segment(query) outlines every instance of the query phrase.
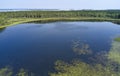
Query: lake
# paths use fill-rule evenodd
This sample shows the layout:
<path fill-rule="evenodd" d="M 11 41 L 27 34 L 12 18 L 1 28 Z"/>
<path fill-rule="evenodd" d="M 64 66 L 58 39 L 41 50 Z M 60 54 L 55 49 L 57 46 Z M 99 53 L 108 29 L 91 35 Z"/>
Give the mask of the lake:
<path fill-rule="evenodd" d="M 85 61 L 87 61 L 85 56 L 78 55 L 78 54 L 73 51 L 73 43 L 76 42 L 87 44 L 89 45 L 89 47 L 93 52 L 95 54 L 102 51 L 109 51 L 111 47 L 111 44 L 113 40 L 116 36 L 120 36 L 120 25 L 115 24 L 110 22 L 64 22 L 60 21 L 62 22 L 41 23 L 26 23 L 20 24 L 13 26 L 1 29 L 0 30 L 0 68 L 7 66 L 13 67 L 13 71 L 17 71 L 22 68 L 26 69 L 30 72 L 32 72 L 36 74 L 36 76 L 47 76 L 48 74 L 48 72 L 53 72 L 54 70 L 54 63 L 58 60 L 68 61 L 68 62 L 74 59 L 82 59 Z"/>

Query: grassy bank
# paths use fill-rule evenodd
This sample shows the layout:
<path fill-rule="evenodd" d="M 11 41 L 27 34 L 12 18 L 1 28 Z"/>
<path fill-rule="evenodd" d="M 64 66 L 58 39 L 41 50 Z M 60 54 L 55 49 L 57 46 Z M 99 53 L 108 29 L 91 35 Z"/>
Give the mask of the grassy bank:
<path fill-rule="evenodd" d="M 2 28 L 14 25 L 27 22 L 36 21 L 48 21 L 46 22 L 53 21 L 105 21 L 116 22 L 120 22 L 120 19 L 116 19 L 104 18 L 93 18 L 91 17 L 92 18 L 88 17 L 84 18 L 86 17 L 76 18 L 78 17 L 72 18 L 64 18 L 60 17 L 62 18 L 16 18 L 8 19 L 5 21 L 4 22 L 6 23 L 1 24 L 0 28 Z"/>

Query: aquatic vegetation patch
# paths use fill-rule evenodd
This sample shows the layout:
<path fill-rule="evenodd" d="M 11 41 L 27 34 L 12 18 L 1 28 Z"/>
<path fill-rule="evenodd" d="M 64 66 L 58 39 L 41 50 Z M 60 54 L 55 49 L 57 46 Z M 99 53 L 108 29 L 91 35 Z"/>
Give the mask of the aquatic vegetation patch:
<path fill-rule="evenodd" d="M 91 65 L 84 62 L 79 61 L 75 61 L 72 63 L 71 64 L 63 62 L 64 61 L 58 61 L 54 64 L 56 65 L 55 69 L 58 71 L 55 73 L 51 73 L 50 76 L 120 76 L 120 72 L 115 72 L 117 71 L 111 70 L 111 69 L 100 64 Z"/>
<path fill-rule="evenodd" d="M 0 76 L 12 76 L 13 73 L 11 68 L 6 67 L 1 69 L 0 70 Z"/>
<path fill-rule="evenodd" d="M 119 42 L 120 42 L 120 37 L 118 37 L 113 40 Z"/>
<path fill-rule="evenodd" d="M 107 57 L 108 53 L 107 51 L 102 51 L 100 52 L 99 52 L 92 56 L 87 59 L 92 62 L 90 63 L 93 64 L 97 64 L 95 63 L 103 65 L 108 65 L 109 60 L 108 59 Z"/>
<path fill-rule="evenodd" d="M 62 61 L 58 60 L 55 64 L 55 68 L 56 72 L 52 73 L 50 73 L 50 76 L 120 76 L 120 43 L 115 41 L 112 44 L 112 46 L 109 52 L 105 51 L 103 51 L 99 53 L 98 52 L 95 56 L 87 58 L 90 59 L 91 63 L 83 62 L 85 61 L 80 61 L 80 59 L 72 61 L 73 62 L 69 63 Z M 79 54 L 82 55 L 89 54 L 87 50 L 87 54 L 86 51 L 85 52 L 84 54 L 84 52 L 80 50 L 78 52 L 78 49 L 76 51 L 76 48 L 78 48 L 81 49 L 79 44 L 79 40 L 78 42 L 75 42 L 74 45 L 73 50 Z M 87 47 L 82 45 L 82 49 L 84 48 L 85 50 L 87 49 L 88 51 L 88 45 Z"/>
<path fill-rule="evenodd" d="M 1 69 L 0 70 L 0 76 L 34 76 L 34 74 L 32 73 L 27 72 L 25 69 L 20 69 L 18 73 L 16 75 L 10 67 L 6 67 Z"/>
<path fill-rule="evenodd" d="M 81 43 L 80 41 L 73 41 L 72 49 L 76 54 L 81 55 L 87 55 L 92 54 L 92 51 L 90 49 L 88 44 Z"/>
<path fill-rule="evenodd" d="M 115 40 L 112 44 L 112 46 L 108 54 L 108 59 L 109 59 L 116 62 L 120 64 L 120 42 L 116 42 Z"/>

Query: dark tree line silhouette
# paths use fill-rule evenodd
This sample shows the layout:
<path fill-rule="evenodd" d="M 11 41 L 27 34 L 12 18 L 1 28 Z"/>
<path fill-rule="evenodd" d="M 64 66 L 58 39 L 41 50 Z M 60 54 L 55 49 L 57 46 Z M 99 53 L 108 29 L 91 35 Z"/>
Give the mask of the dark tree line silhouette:
<path fill-rule="evenodd" d="M 35 18 L 33 19 L 42 18 L 40 19 L 45 18 L 82 18 L 80 19 L 85 18 L 90 18 L 88 19 L 92 18 L 96 18 L 111 19 L 120 19 L 120 10 L 79 10 L 81 11 L 77 10 L 79 11 L 20 11 L 6 12 L 0 12 L 0 25 L 5 25 L 3 24 L 7 23 L 8 20 L 13 19 L 21 19 L 19 18 L 24 19 L 22 18 L 26 19 Z"/>
<path fill-rule="evenodd" d="M 9 12 L 2 12 L 0 13 L 0 17 L 9 18 L 44 18 L 59 17 L 93 17 L 108 18 L 118 18 L 116 19 L 120 18 L 120 11 L 118 10 L 100 10 L 102 11 L 98 10 L 99 11 L 95 10 L 97 11 L 88 10 L 90 11 L 84 10 L 80 11 L 23 11 Z"/>

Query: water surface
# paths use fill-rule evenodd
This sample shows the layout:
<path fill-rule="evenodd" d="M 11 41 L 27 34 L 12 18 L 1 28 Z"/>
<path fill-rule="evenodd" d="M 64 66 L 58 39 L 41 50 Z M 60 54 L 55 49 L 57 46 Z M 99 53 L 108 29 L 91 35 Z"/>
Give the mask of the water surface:
<path fill-rule="evenodd" d="M 111 44 L 113 38 L 120 35 L 120 26 L 116 24 L 114 24 L 110 22 L 55 22 L 51 23 L 47 23 L 43 24 L 44 23 L 39 24 L 31 23 L 18 24 L 18 25 L 5 28 L 0 30 L 0 68 L 4 67 L 5 66 L 9 66 L 13 67 L 15 71 L 21 68 L 23 68 L 27 69 L 31 72 L 35 73 L 37 75 L 42 76 L 46 76 L 49 71 L 53 71 L 55 61 L 58 60 L 71 61 L 71 60 L 76 58 L 80 58 L 80 56 L 74 52 L 73 51 L 72 47 L 73 41 L 79 41 L 81 42 L 89 45 L 91 50 L 95 53 L 94 54 L 101 51 L 109 51 Z M 82 57 L 83 60 L 86 58 Z"/>

